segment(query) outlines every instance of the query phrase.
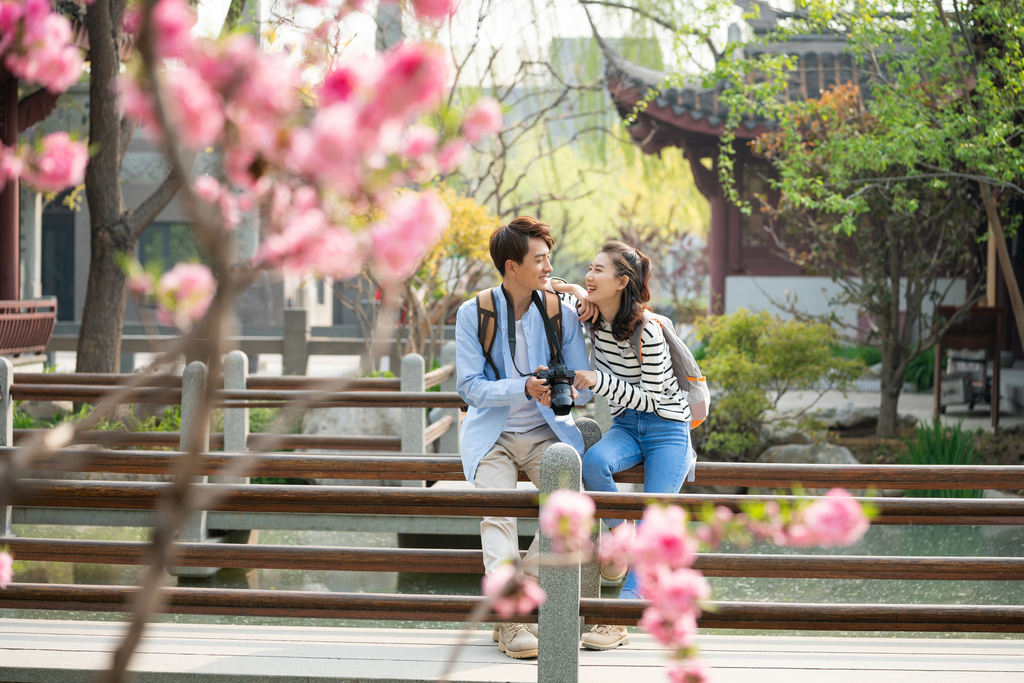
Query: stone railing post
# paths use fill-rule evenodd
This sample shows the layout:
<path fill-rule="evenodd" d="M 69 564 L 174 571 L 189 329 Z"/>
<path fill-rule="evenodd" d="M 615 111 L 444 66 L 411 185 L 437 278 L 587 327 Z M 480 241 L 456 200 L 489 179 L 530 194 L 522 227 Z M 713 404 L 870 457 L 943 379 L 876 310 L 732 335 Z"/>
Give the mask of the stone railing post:
<path fill-rule="evenodd" d="M 540 586 L 547 592 L 547 600 L 539 609 L 538 623 L 540 636 L 538 659 L 538 683 L 577 683 L 579 679 L 579 636 L 581 627 L 580 610 L 581 567 L 579 563 L 553 566 L 545 564 L 544 558 L 552 554 L 552 540 L 541 533 Z M 548 447 L 541 464 L 540 488 L 542 495 L 548 495 L 558 489 L 582 491 L 580 455 L 570 446 L 560 443 Z"/>
<path fill-rule="evenodd" d="M 0 357 L 0 447 L 13 447 L 13 402 L 11 396 L 11 385 L 14 379 L 14 372 L 12 363 L 6 358 Z M 12 506 L 5 506 L 3 524 L 0 528 L 0 536 L 12 536 Z"/>
<path fill-rule="evenodd" d="M 197 449 L 201 452 L 209 452 L 209 420 L 199 420 L 200 408 L 204 399 L 208 377 L 208 368 L 203 362 L 193 361 L 185 367 L 182 378 L 181 425 L 179 450 L 186 453 L 191 449 Z M 181 542 L 202 542 L 207 540 L 207 512 L 205 510 L 192 512 L 179 530 L 178 538 Z M 168 572 L 179 577 L 203 578 L 213 576 L 219 569 L 204 567 L 170 567 Z M 195 477 L 195 483 L 207 483 L 208 476 Z"/>
<path fill-rule="evenodd" d="M 249 433 L 249 407 L 224 409 L 224 452 L 246 452 Z M 247 385 L 248 363 L 247 355 L 238 349 L 227 354 L 224 364 L 224 390 L 245 390 Z M 232 483 L 249 484 L 249 477 L 212 477 L 211 481 L 222 483 Z"/>
<path fill-rule="evenodd" d="M 306 309 L 284 309 L 284 331 L 282 359 L 282 374 L 286 376 L 291 375 L 306 375 L 308 363 L 308 343 L 310 332 L 309 319 Z"/>
<path fill-rule="evenodd" d="M 450 409 L 445 409 L 440 412 L 441 417 L 451 415 L 453 419 L 452 427 L 439 437 L 438 452 L 444 454 L 458 454 L 460 447 L 459 439 L 460 411 L 457 407 Z M 441 365 L 456 364 L 456 342 L 449 341 L 444 344 L 441 353 Z M 443 381 L 440 386 L 441 392 L 456 392 L 457 373 L 453 372 L 451 376 Z"/>
<path fill-rule="evenodd" d="M 424 454 L 425 447 L 426 410 L 420 406 L 415 408 L 402 408 L 402 420 L 401 453 Z M 424 369 L 425 365 L 423 357 L 419 354 L 411 353 L 403 357 L 401 364 L 400 389 L 403 392 L 425 392 Z M 425 486 L 423 481 L 403 481 L 402 486 Z"/>
<path fill-rule="evenodd" d="M 594 598 L 599 598 L 601 584 L 600 565 L 595 554 L 581 564 L 581 597 Z M 603 431 L 595 420 L 583 417 L 577 417 L 574 422 L 584 438 L 584 458 L 587 451 L 602 438 Z M 601 528 L 599 523 L 592 533 L 591 539 L 594 549 L 598 547 L 599 537 Z"/>

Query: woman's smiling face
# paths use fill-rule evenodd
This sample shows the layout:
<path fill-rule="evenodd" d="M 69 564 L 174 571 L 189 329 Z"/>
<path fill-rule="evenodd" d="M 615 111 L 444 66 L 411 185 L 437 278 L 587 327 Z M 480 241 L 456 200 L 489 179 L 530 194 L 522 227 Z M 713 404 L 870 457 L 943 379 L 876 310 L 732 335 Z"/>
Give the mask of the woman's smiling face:
<path fill-rule="evenodd" d="M 618 300 L 621 292 L 626 286 L 629 277 L 616 275 L 614 264 L 608 254 L 600 251 L 593 260 L 588 270 L 585 280 L 589 301 L 596 303 Z"/>

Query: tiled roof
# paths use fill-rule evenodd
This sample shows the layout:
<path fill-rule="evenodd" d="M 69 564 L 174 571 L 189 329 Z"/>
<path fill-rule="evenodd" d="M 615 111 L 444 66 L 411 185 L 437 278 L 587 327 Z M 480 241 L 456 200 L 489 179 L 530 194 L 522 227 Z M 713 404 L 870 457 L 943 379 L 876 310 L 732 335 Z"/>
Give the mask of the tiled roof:
<path fill-rule="evenodd" d="M 645 112 L 649 116 L 682 129 L 705 134 L 720 134 L 728 111 L 719 102 L 719 95 L 725 87 L 707 88 L 698 83 L 685 83 L 680 87 L 661 88 L 665 74 L 636 64 L 618 54 L 599 36 L 595 35 L 605 56 L 607 81 L 610 94 L 622 114 L 630 112 L 636 101 L 652 88 L 660 90 Z M 796 101 L 818 96 L 831 85 L 852 82 L 860 86 L 863 94 L 867 91 L 872 78 L 870 73 L 857 68 L 853 56 L 843 51 L 844 42 L 837 36 L 804 36 L 790 42 L 752 48 L 751 55 L 782 52 L 796 57 L 799 65 L 790 75 L 787 98 Z M 752 137 L 776 126 L 773 121 L 758 117 L 742 120 L 737 136 Z"/>

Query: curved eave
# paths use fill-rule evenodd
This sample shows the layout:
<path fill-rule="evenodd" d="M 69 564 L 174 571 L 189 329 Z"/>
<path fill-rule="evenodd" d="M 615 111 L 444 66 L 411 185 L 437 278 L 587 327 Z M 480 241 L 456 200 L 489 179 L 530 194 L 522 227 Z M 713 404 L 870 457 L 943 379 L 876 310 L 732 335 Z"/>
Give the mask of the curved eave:
<path fill-rule="evenodd" d="M 724 131 L 725 111 L 717 108 L 717 92 L 705 91 L 700 95 L 713 97 L 714 104 L 711 112 L 686 106 L 679 101 L 679 96 L 673 97 L 660 95 L 650 102 L 642 114 L 661 123 L 678 129 L 680 133 L 716 137 L 720 137 Z M 636 105 L 651 86 L 627 82 L 622 77 L 610 76 L 607 80 L 608 91 L 620 113 L 631 113 Z M 752 140 L 769 131 L 770 127 L 762 122 L 743 121 L 734 133 L 738 139 Z"/>

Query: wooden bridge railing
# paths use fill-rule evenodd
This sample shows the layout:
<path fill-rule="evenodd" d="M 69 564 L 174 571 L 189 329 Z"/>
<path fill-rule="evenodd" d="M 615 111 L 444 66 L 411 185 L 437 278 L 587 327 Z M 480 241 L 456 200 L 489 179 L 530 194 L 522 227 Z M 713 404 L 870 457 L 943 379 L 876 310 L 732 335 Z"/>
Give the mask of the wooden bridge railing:
<path fill-rule="evenodd" d="M 197 493 L 210 495 L 209 510 L 246 513 L 441 516 L 474 517 L 486 515 L 537 517 L 537 494 L 525 491 L 436 490 L 422 488 L 266 485 L 197 483 Z M 857 605 L 718 602 L 698 622 L 704 628 L 999 632 L 1024 633 L 1024 605 Z M 462 620 L 483 598 L 461 596 L 389 595 L 199 588 L 168 588 L 166 609 L 177 613 L 340 618 Z M 699 556 L 696 567 L 712 576 L 883 579 L 952 579 L 1019 581 L 1024 579 L 1024 557 L 895 557 L 707 554 Z M 812 488 L 1024 488 L 1024 468 L 719 464 L 698 463 L 697 483 L 785 489 L 797 482 Z M 272 546 L 193 542 L 183 538 L 175 545 L 177 566 L 198 568 L 218 567 L 481 573 L 480 551 Z M 203 454 L 203 473 L 213 477 L 244 460 L 251 475 L 327 479 L 462 480 L 461 462 L 451 455 L 425 453 L 428 431 L 424 426 L 415 451 L 410 440 L 399 439 L 399 456 L 377 451 L 340 455 L 227 452 Z M 539 681 L 564 680 L 565 663 L 578 657 L 574 633 L 581 616 L 585 623 L 635 623 L 643 611 L 643 601 L 599 600 L 596 567 L 591 563 L 579 568 L 543 566 L 541 580 L 550 602 L 524 621 L 540 620 L 542 637 Z M 12 503 L 37 509 L 154 511 L 170 486 L 156 482 L 24 480 Z M 1017 499 L 922 499 L 872 498 L 877 524 L 918 525 L 1024 525 L 1024 501 Z M 135 588 L 115 586 L 15 584 L 0 592 L 0 608 L 124 611 L 129 608 Z M 27 539 L 3 538 L 20 560 L 141 564 L 147 560 L 147 543 Z M 170 451 L 111 451 L 77 448 L 33 464 L 38 469 L 162 474 L 174 471 L 183 454 Z M 785 496 L 600 494 L 592 494 L 601 518 L 638 518 L 651 499 L 695 509 L 717 503 L 737 510 L 743 502 Z M 545 459 L 541 490 L 550 491 L 557 485 L 579 486 L 579 457 L 568 446 L 556 445 Z M 282 390 L 268 388 L 241 395 L 234 387 L 220 395 L 226 401 L 266 401 L 282 398 L 257 392 Z M 620 474 L 619 481 L 642 481 L 643 468 Z M 225 444 L 239 443 L 238 434 L 226 428 Z M 0 449 L 1 464 L 15 449 Z M 258 435 L 246 435 L 244 443 L 251 444 Z M 429 397 L 444 402 L 444 392 Z M 421 420 L 425 411 L 412 408 Z M 103 445 L 118 445 L 113 437 Z"/>

